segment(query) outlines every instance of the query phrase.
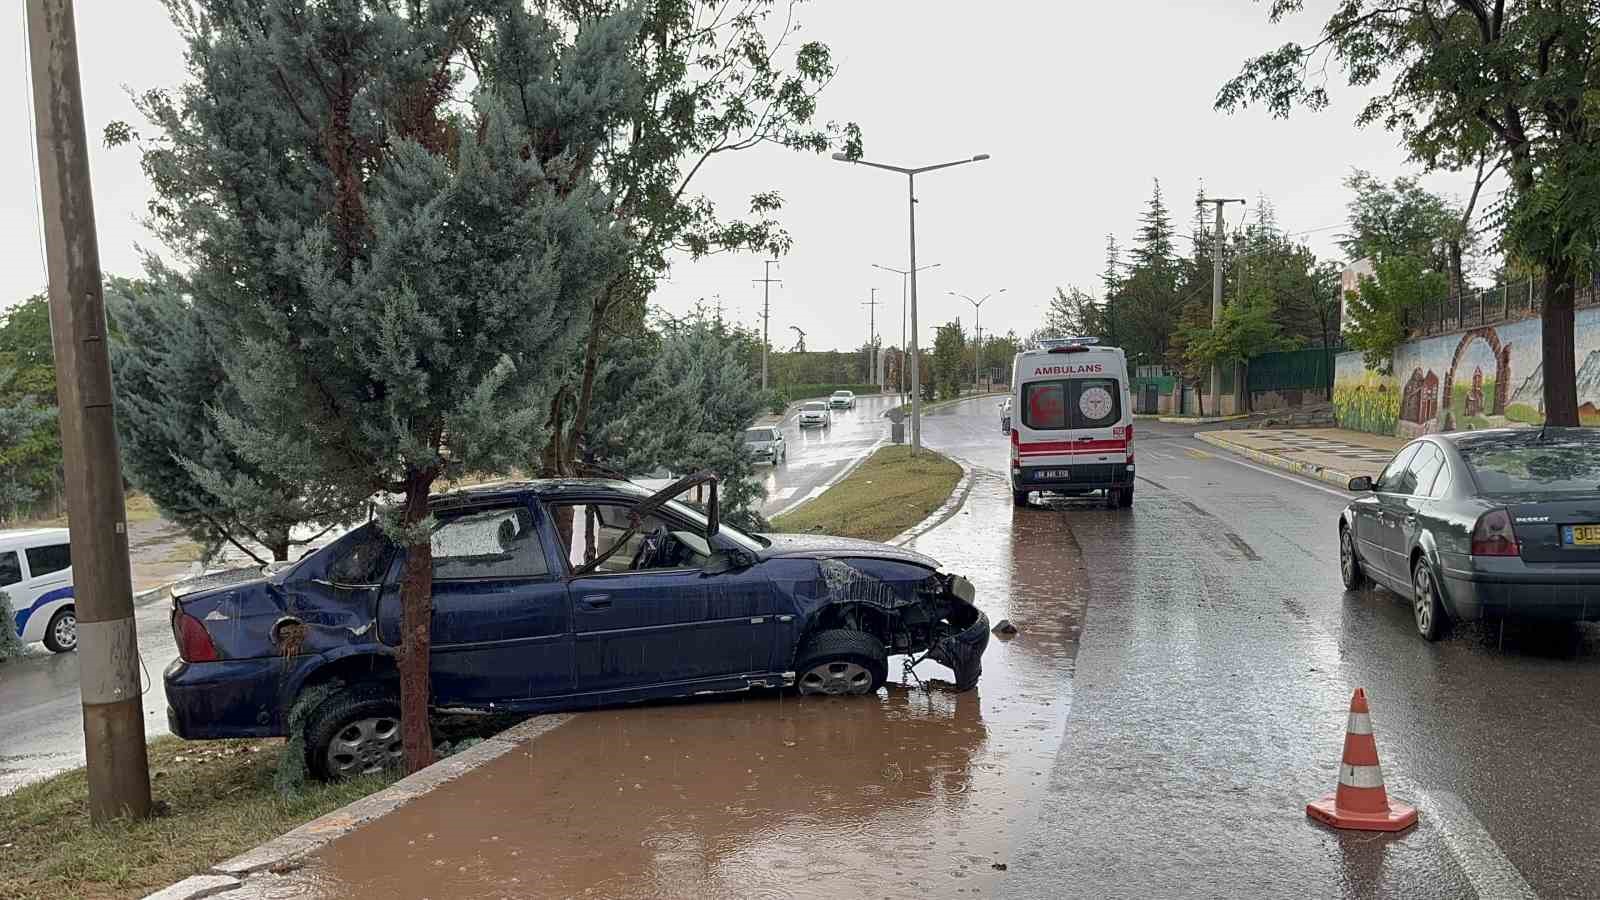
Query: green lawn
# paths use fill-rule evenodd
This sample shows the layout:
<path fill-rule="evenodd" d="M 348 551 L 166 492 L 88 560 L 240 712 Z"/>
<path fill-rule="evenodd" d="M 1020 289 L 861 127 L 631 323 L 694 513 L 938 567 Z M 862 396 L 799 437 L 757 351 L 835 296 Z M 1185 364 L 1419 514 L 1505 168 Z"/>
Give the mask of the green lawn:
<path fill-rule="evenodd" d="M 152 790 L 162 814 L 147 821 L 91 825 L 87 810 L 87 784 L 84 770 L 77 769 L 22 788 L 0 802 L 0 897 L 15 900 L 71 898 L 136 898 L 194 874 L 385 786 L 391 778 L 374 776 L 331 786 L 308 781 L 296 796 L 284 797 L 272 783 L 284 744 L 280 739 L 191 742 L 164 736 L 149 745 Z"/>
<path fill-rule="evenodd" d="M 879 541 L 886 541 L 926 518 L 944 504 L 961 478 L 961 466 L 925 448 L 920 457 L 912 458 L 908 446 L 898 445 L 881 448 L 838 484 L 792 512 L 773 518 L 772 531 L 779 533 L 820 533 Z"/>

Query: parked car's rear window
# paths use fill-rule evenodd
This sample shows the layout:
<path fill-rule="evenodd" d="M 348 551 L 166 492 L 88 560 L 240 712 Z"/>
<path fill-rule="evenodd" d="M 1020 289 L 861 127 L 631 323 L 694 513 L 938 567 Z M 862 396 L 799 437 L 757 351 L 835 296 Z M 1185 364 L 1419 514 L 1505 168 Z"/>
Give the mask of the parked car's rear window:
<path fill-rule="evenodd" d="M 1487 493 L 1507 493 L 1526 492 L 1541 493 L 1600 492 L 1600 440 L 1552 440 L 1544 442 L 1513 445 L 1495 444 L 1463 447 L 1460 452 L 1477 481 L 1480 491 Z"/>
<path fill-rule="evenodd" d="M 383 581 L 385 565 L 392 545 L 376 524 L 370 524 L 354 530 L 351 534 L 342 537 L 330 548 L 332 552 L 342 554 L 328 568 L 328 580 L 341 585 L 360 585 L 377 584 Z"/>
<path fill-rule="evenodd" d="M 71 567 L 70 543 L 57 544 L 28 548 L 26 554 L 31 577 L 36 578 L 64 570 Z"/>

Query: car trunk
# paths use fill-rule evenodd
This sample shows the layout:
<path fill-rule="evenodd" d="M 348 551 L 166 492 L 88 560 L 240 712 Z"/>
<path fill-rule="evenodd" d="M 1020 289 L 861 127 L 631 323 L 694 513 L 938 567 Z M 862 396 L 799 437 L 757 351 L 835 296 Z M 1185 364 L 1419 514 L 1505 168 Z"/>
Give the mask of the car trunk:
<path fill-rule="evenodd" d="M 1510 495 L 1485 495 L 1485 499 L 1504 505 L 1511 515 L 1523 561 L 1530 563 L 1600 563 L 1600 494 L 1546 494 L 1525 493 Z"/>

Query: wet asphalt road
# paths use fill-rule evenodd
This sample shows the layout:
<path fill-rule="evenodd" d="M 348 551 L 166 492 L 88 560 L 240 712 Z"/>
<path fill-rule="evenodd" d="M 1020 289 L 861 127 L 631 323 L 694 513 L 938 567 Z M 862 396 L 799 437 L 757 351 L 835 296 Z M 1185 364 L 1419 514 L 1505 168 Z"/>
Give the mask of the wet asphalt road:
<path fill-rule="evenodd" d="M 781 513 L 822 492 L 887 435 L 888 424 L 882 413 L 899 403 L 899 395 L 859 396 L 855 409 L 830 412 L 830 426 L 825 429 L 814 427 L 802 429 L 798 426 L 797 415 L 792 413 L 781 423 L 788 453 L 786 462 L 778 465 L 758 464 L 757 473 L 763 477 L 768 496 L 762 512 L 769 517 Z"/>
<path fill-rule="evenodd" d="M 971 577 L 990 619 L 1012 618 L 1021 634 L 991 643 L 978 689 L 953 694 L 936 664 L 919 666 L 923 688 L 891 666 L 891 685 L 877 698 L 802 701 L 778 694 L 590 712 L 324 849 L 266 896 L 595 897 L 1491 897 L 1600 895 L 1596 688 L 1600 686 L 1600 643 L 1593 628 L 1462 629 L 1435 646 L 1414 637 L 1407 604 L 1384 591 L 1344 593 L 1338 581 L 1334 527 L 1343 492 L 1249 464 L 1195 441 L 1184 428 L 1139 422 L 1137 447 L 1141 479 L 1131 511 L 1060 499 L 1013 511 L 1004 477 L 1006 446 L 989 401 L 975 401 L 928 416 L 926 441 L 976 470 L 966 507 L 912 545 Z M 1350 691 L 1367 688 L 1390 793 L 1421 807 L 1421 825 L 1397 837 L 1327 830 L 1304 817 L 1304 802 L 1334 787 Z"/>

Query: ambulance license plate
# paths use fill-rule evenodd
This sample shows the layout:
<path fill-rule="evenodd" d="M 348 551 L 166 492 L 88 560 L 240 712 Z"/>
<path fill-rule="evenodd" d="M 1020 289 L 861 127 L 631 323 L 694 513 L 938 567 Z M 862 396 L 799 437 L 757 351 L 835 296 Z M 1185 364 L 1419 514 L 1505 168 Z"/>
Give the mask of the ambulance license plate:
<path fill-rule="evenodd" d="M 1563 544 L 1575 546 L 1600 546 L 1600 524 L 1587 524 L 1581 525 L 1563 526 Z"/>
<path fill-rule="evenodd" d="M 1039 480 L 1070 480 L 1071 476 L 1070 469 L 1054 469 L 1052 470 L 1040 470 L 1036 476 Z"/>

